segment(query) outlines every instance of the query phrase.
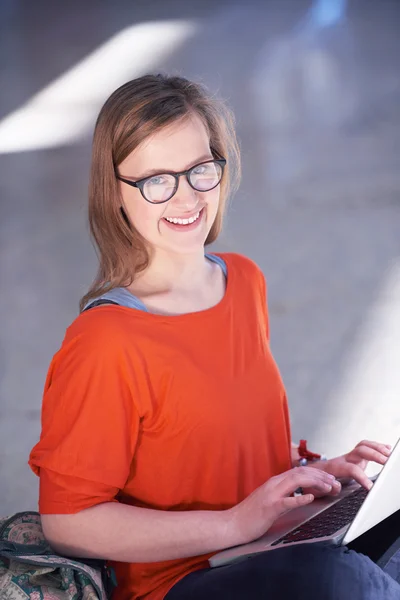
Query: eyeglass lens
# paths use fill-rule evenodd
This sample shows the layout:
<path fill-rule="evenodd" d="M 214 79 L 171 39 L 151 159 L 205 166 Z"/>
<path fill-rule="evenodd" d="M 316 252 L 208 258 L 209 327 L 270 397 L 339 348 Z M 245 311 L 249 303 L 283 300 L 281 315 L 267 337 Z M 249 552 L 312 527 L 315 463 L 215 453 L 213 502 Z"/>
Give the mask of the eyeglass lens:
<path fill-rule="evenodd" d="M 222 174 L 222 168 L 220 164 L 212 161 L 194 167 L 189 171 L 188 176 L 191 186 L 198 191 L 208 191 L 214 188 L 220 182 Z M 176 190 L 177 184 L 175 177 L 169 174 L 161 174 L 152 177 L 147 180 L 143 187 L 143 193 L 147 200 L 156 203 L 165 201 L 171 198 L 174 194 Z"/>

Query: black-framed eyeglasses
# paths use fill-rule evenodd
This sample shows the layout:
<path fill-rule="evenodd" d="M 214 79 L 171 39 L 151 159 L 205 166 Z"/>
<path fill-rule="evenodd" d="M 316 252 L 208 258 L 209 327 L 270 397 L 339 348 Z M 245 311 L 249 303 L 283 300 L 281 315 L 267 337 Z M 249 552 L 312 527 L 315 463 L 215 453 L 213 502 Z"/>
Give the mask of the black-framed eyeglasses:
<path fill-rule="evenodd" d="M 190 186 L 195 190 L 201 192 L 205 192 L 210 191 L 219 185 L 221 181 L 226 163 L 226 159 L 222 158 L 205 161 L 193 166 L 189 169 L 181 172 L 172 172 L 156 174 L 136 181 L 133 181 L 122 177 L 116 173 L 117 179 L 131 186 L 139 189 L 144 199 L 149 202 L 158 204 L 166 202 L 172 198 L 178 189 L 180 177 L 185 175 Z"/>

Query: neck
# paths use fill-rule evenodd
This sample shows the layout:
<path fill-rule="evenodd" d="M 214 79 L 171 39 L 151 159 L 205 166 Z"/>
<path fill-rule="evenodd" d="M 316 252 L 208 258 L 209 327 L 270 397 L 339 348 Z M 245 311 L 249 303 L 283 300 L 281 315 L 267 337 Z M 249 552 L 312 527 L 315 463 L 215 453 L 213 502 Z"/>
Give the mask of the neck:
<path fill-rule="evenodd" d="M 147 269 L 139 275 L 136 281 L 141 286 L 159 291 L 189 290 L 193 290 L 204 285 L 207 280 L 210 276 L 212 269 L 212 264 L 205 257 L 203 248 L 201 251 L 189 255 L 181 254 L 167 254 L 160 251 L 155 252 Z"/>

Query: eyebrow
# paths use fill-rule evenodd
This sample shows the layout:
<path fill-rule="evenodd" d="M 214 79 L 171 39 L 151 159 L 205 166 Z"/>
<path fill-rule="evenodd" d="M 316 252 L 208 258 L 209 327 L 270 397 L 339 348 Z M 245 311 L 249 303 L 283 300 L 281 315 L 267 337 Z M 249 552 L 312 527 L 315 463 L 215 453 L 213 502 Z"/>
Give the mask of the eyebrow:
<path fill-rule="evenodd" d="M 146 171 L 142 176 L 138 177 L 129 176 L 130 179 L 139 181 L 155 175 L 162 174 L 170 174 L 168 173 L 175 174 L 181 171 L 176 171 L 169 169 L 156 168 L 158 169 L 153 169 Z M 210 160 L 214 160 L 214 157 L 209 153 L 191 162 L 189 166 L 181 170 L 185 171 L 203 162 Z"/>

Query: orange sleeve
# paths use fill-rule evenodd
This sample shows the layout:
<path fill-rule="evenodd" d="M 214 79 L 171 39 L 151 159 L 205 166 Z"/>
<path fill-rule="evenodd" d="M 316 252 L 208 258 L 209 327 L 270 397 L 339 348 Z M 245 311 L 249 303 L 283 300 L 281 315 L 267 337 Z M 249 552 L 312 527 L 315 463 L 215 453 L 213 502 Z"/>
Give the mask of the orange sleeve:
<path fill-rule="evenodd" d="M 124 347 L 120 333 L 107 326 L 98 327 L 99 322 L 95 321 L 97 327 L 76 327 L 67 336 L 60 351 L 55 356 L 50 367 L 45 387 L 42 409 L 42 430 L 40 440 L 31 453 L 29 463 L 34 472 L 40 476 L 43 468 L 43 480 L 40 487 L 40 504 L 45 511 L 52 511 L 64 504 L 65 511 L 74 512 L 90 505 L 113 498 L 124 486 L 129 474 L 136 446 L 140 419 L 134 403 L 135 385 L 132 376 L 132 365 L 127 363 L 130 355 Z"/>
<path fill-rule="evenodd" d="M 117 502 L 115 496 L 119 492 L 118 488 L 76 477 L 58 473 L 42 467 L 40 471 L 39 500 L 39 510 L 40 514 L 70 514 L 78 512 L 104 502 Z"/>

